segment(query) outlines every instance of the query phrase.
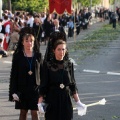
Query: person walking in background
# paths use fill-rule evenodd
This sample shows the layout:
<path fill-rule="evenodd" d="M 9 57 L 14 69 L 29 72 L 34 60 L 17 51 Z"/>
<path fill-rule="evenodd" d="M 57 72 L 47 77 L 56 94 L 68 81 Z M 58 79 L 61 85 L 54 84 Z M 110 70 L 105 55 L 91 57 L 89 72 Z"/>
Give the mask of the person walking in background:
<path fill-rule="evenodd" d="M 86 112 L 86 105 L 82 103 L 81 103 L 80 99 L 78 95 L 78 90 L 76 84 L 76 82 L 74 76 L 74 70 L 73 63 L 69 60 L 68 53 L 66 46 L 66 38 L 64 33 L 60 32 L 53 32 L 50 36 L 48 43 L 47 49 L 46 51 L 44 60 L 43 65 L 43 73 L 44 73 L 42 81 L 41 79 L 40 90 L 40 95 L 41 97 L 39 99 L 40 112 L 44 112 L 41 105 L 43 101 L 44 100 L 47 105 L 45 113 L 45 120 L 72 120 L 73 118 L 73 108 L 71 100 L 71 97 L 73 97 L 76 103 L 78 108 L 80 107 L 81 108 L 84 110 L 84 115 Z"/>
<path fill-rule="evenodd" d="M 45 42 L 45 46 L 46 44 L 46 40 L 47 42 L 50 36 L 50 33 L 53 32 L 53 26 L 54 28 L 53 20 L 51 14 L 49 14 L 45 17 L 47 18 L 44 20 L 44 25 L 43 26 L 45 34 L 44 40 Z"/>
<path fill-rule="evenodd" d="M 38 87 L 40 84 L 41 75 L 42 67 L 42 55 L 39 51 L 39 47 L 36 39 L 35 38 L 35 34 L 34 29 L 29 27 L 24 27 L 26 28 L 22 28 L 20 32 L 20 36 L 19 40 L 18 45 L 13 55 L 12 66 L 10 76 L 9 95 L 9 101 L 15 101 L 15 109 L 20 109 L 20 113 L 19 120 L 27 120 L 27 116 L 28 110 L 32 110 L 31 111 L 32 120 L 38 120 L 37 112 L 38 108 L 37 103 L 38 105 L 39 92 Z"/>
<path fill-rule="evenodd" d="M 69 17 L 69 22 L 67 22 L 68 30 L 68 38 L 71 37 L 73 37 L 74 31 L 74 24 L 72 19 L 70 18 Z"/>
<path fill-rule="evenodd" d="M 115 30 L 116 28 L 117 15 L 114 11 L 111 15 L 112 21 L 112 26 Z"/>
<path fill-rule="evenodd" d="M 28 15 L 29 17 L 28 16 L 27 26 L 32 27 L 33 27 L 34 19 L 32 11 L 31 13 L 30 11 Z"/>
<path fill-rule="evenodd" d="M 37 40 L 38 40 L 39 45 L 41 41 L 42 31 L 43 33 L 43 27 L 42 22 L 39 17 L 35 17 L 34 20 L 33 27 L 35 31 Z"/>
<path fill-rule="evenodd" d="M 64 32 L 66 34 L 64 29 L 63 26 L 60 26 L 59 21 L 58 19 L 54 19 L 53 24 L 54 22 L 53 32 L 57 31 L 62 32 Z"/>

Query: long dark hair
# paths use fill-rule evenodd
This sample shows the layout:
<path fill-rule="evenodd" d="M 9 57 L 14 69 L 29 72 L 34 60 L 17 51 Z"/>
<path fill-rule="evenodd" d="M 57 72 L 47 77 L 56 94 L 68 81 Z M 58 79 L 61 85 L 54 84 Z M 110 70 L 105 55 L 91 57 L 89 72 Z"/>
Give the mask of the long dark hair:
<path fill-rule="evenodd" d="M 61 32 L 57 32 L 59 31 L 55 32 L 54 32 L 50 34 L 50 37 L 48 43 L 47 48 L 45 53 L 44 62 L 53 62 L 54 58 L 53 48 L 54 50 L 57 42 L 57 41 L 61 41 L 60 40 L 64 41 L 64 42 L 60 44 L 66 43 L 66 37 L 65 33 Z M 69 59 L 69 55 L 67 51 L 66 53 L 63 60 L 66 61 L 70 60 Z"/>
<path fill-rule="evenodd" d="M 23 39 L 25 35 L 29 34 L 33 35 L 35 39 L 34 40 L 34 44 L 33 51 L 35 52 L 39 52 L 40 50 L 40 46 L 36 38 L 35 32 L 33 28 L 29 27 L 26 27 L 22 28 L 19 34 L 20 34 L 20 35 L 17 47 L 15 51 L 15 53 L 17 53 L 23 50 Z"/>

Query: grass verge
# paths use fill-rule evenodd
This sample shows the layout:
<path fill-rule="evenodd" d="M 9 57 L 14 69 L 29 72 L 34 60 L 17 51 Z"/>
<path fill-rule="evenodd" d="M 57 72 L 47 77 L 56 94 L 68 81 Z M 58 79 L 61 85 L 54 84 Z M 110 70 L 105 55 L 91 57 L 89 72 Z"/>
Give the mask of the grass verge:
<path fill-rule="evenodd" d="M 79 40 L 75 43 L 71 43 L 68 48 L 69 49 L 70 57 L 78 59 L 78 61 L 80 61 L 85 58 L 85 57 L 89 55 L 93 55 L 97 54 L 99 49 L 108 45 L 108 43 L 114 40 L 117 40 L 120 36 L 119 37 L 120 32 L 120 28 L 118 24 L 117 27 L 118 25 L 117 29 L 113 29 L 112 26 L 113 25 L 108 25 L 110 24 L 106 25 L 105 25 L 100 29 L 96 31 L 95 31 L 91 34 L 87 34 L 84 39 L 80 40 Z M 77 64 L 80 64 L 80 62 L 77 62 Z"/>

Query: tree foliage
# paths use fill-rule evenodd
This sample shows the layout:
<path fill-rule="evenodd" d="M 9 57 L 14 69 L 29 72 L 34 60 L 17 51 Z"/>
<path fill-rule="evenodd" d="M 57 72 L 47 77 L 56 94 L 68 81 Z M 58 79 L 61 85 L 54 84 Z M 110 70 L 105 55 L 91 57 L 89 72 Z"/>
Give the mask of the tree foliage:
<path fill-rule="evenodd" d="M 113 5 L 115 1 L 116 0 L 109 0 L 111 5 Z"/>
<path fill-rule="evenodd" d="M 88 6 L 88 8 L 91 4 L 92 2 L 92 6 L 99 4 L 101 1 L 102 0 L 73 0 L 73 2 L 76 2 L 74 3 L 79 2 L 83 5 L 81 6 Z"/>
<path fill-rule="evenodd" d="M 17 10 L 30 11 L 40 12 L 44 11 L 44 9 L 48 7 L 48 0 L 11 0 L 13 10 Z"/>

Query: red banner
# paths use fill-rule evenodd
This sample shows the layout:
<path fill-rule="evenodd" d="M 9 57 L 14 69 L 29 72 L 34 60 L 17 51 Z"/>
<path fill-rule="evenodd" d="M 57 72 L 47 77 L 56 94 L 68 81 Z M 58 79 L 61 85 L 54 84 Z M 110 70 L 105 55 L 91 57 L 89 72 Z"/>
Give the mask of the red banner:
<path fill-rule="evenodd" d="M 70 15 L 71 13 L 71 6 L 72 0 L 49 0 L 49 12 L 52 13 L 55 11 L 56 12 L 59 14 L 63 14 L 64 12 L 65 11 L 69 13 Z"/>

